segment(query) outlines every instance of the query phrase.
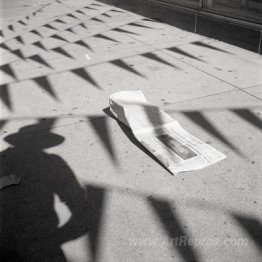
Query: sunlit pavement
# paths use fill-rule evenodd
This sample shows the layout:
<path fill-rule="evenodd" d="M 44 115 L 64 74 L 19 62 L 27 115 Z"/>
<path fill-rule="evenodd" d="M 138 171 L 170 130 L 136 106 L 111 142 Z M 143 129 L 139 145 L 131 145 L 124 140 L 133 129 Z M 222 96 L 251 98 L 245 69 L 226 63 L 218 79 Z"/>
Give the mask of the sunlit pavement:
<path fill-rule="evenodd" d="M 0 203 L 1 207 L 0 261 L 153 261 L 157 262 L 180 261 L 245 261 L 256 262 L 261 261 L 262 246 L 261 197 L 262 180 L 261 175 L 261 104 L 262 94 L 261 57 L 257 54 L 211 39 L 184 31 L 99 2 L 84 0 L 38 1 L 11 1 L 3 0 L 1 11 L 0 51 L 1 145 L 2 176 L 12 173 L 22 177 L 22 184 L 0 190 Z M 159 106 L 180 122 L 186 130 L 226 154 L 227 159 L 202 170 L 172 176 L 148 155 L 138 147 L 129 130 L 120 125 L 102 110 L 108 108 L 108 96 L 116 91 L 141 89 L 150 102 Z"/>

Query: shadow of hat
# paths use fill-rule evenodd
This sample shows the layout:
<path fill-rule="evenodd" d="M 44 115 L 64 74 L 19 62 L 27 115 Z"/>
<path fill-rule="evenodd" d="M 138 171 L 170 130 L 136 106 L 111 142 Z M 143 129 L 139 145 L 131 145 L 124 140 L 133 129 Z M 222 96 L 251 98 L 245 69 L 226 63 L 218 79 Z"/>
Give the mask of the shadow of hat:
<path fill-rule="evenodd" d="M 48 148 L 56 146 L 64 142 L 65 138 L 62 136 L 50 132 L 50 129 L 42 129 L 44 128 L 42 124 L 38 123 L 39 124 L 30 125 L 20 128 L 18 132 L 7 136 L 3 139 L 7 142 L 12 145 L 17 146 L 25 146 L 28 148 Z"/>

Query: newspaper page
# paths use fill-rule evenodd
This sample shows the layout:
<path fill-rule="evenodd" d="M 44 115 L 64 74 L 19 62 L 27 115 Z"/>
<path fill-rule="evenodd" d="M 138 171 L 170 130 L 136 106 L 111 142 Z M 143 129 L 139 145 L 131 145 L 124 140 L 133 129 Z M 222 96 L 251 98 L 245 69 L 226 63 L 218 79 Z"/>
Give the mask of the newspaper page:
<path fill-rule="evenodd" d="M 110 96 L 109 102 L 111 111 L 117 119 L 130 128 L 138 141 L 149 151 L 154 155 L 174 174 L 203 168 L 226 158 L 226 156 L 214 148 L 195 137 L 182 128 L 178 121 L 174 119 L 158 107 L 155 106 L 148 103 L 142 91 L 139 90 L 135 91 L 124 91 L 118 92 Z"/>

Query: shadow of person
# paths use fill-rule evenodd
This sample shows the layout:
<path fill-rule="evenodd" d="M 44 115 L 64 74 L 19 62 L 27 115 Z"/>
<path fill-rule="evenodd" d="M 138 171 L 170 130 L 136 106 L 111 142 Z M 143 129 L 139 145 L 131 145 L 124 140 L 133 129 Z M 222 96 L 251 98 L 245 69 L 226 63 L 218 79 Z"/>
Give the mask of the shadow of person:
<path fill-rule="evenodd" d="M 40 123 L 23 127 L 17 132 L 6 137 L 4 140 L 13 146 L 1 152 L 1 176 L 12 174 L 19 176 L 22 180 L 21 184 L 17 186 L 12 186 L 0 191 L 0 261 L 24 261 L 28 262 L 35 261 L 39 262 L 46 261 L 64 262 L 66 259 L 61 248 L 62 244 L 86 234 L 89 226 L 89 220 L 87 216 L 87 203 L 84 189 L 80 186 L 68 164 L 58 155 L 48 153 L 43 150 L 60 145 L 65 141 L 64 137 L 50 132 L 50 130 L 39 130 Z M 60 226 L 60 222 L 54 206 L 55 200 L 56 195 L 67 207 L 71 214 L 70 218 Z"/>

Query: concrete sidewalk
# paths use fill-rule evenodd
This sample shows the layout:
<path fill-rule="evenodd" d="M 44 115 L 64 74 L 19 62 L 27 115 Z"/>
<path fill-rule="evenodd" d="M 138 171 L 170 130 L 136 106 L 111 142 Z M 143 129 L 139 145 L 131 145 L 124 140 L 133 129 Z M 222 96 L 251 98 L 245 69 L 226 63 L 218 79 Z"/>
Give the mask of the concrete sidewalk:
<path fill-rule="evenodd" d="M 262 249 L 261 198 L 262 179 L 261 174 L 261 106 L 262 92 L 261 57 L 257 54 L 211 39 L 190 33 L 99 2 L 84 0 L 4 1 L 2 5 L 0 43 L 1 152 L 2 176 L 12 173 L 22 177 L 22 184 L 0 190 L 0 261 L 7 261 L 156 261 L 207 261 L 218 262 L 227 261 L 260 262 Z M 172 176 L 139 147 L 130 131 L 105 114 L 109 95 L 117 91 L 141 89 L 149 101 L 165 110 L 189 132 L 227 155 L 227 159 L 202 170 Z"/>

